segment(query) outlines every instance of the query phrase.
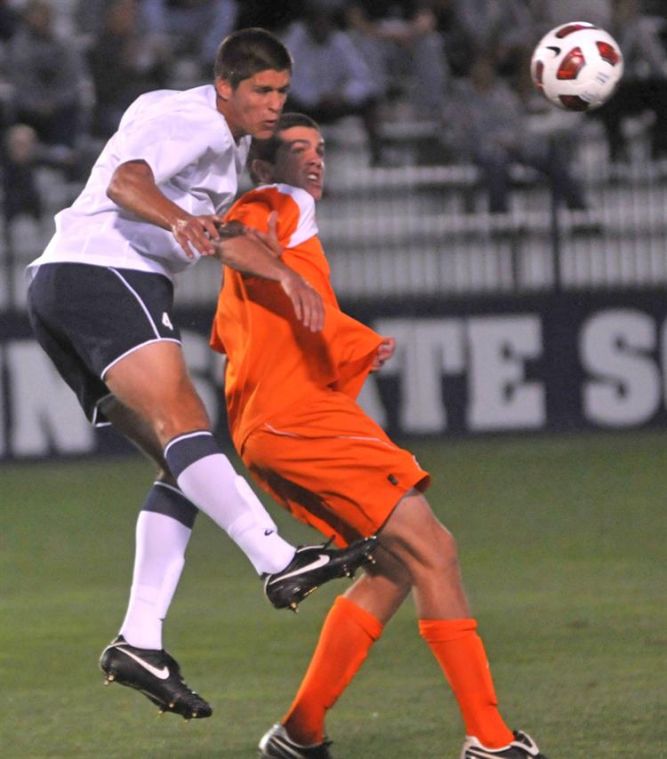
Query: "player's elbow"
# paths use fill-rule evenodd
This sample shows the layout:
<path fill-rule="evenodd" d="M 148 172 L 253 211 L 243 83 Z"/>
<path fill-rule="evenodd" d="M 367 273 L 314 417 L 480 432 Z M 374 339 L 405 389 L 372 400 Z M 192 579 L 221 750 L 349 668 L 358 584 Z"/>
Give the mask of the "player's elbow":
<path fill-rule="evenodd" d="M 123 207 L 127 192 L 127 179 L 122 165 L 115 170 L 107 187 L 106 193 L 108 198 L 118 205 Z"/>
<path fill-rule="evenodd" d="M 118 205 L 125 206 L 135 191 L 139 184 L 148 180 L 152 181 L 153 177 L 150 167 L 144 161 L 130 161 L 119 165 L 114 171 L 107 187 L 106 193 L 108 198 Z"/>
<path fill-rule="evenodd" d="M 106 192 L 107 197 L 112 201 L 118 205 L 121 205 L 122 191 L 121 183 L 119 182 L 118 178 L 115 173 L 114 173 L 107 187 Z"/>

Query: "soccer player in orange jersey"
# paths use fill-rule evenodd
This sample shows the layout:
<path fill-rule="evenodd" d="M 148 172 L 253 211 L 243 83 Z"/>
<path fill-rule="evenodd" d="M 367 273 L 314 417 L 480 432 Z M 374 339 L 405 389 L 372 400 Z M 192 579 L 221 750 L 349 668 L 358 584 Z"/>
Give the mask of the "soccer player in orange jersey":
<path fill-rule="evenodd" d="M 334 604 L 326 617 L 313 658 L 287 715 L 260 740 L 260 755 L 267 758 L 330 758 L 324 716 L 354 677 L 386 624 L 411 591 L 415 599 L 419 632 L 435 655 L 458 701 L 467 733 L 460 757 L 545 758 L 526 732 L 509 730 L 500 714 L 486 655 L 462 587 L 454 537 L 435 517 L 424 495 L 430 478 L 409 452 L 398 447 L 354 401 L 369 372 L 376 370 L 393 354 L 396 343 L 341 312 L 330 283 L 329 268 L 318 234 L 314 206 L 322 195 L 324 176 L 324 141 L 316 123 L 301 114 L 284 114 L 272 139 L 254 144 L 250 160 L 251 175 L 260 186 L 242 196 L 229 211 L 225 220 L 263 231 L 271 230 L 281 247 L 283 262 L 301 274 L 320 294 L 325 304 L 325 325 L 322 333 L 309 332 L 298 322 L 284 293 L 276 283 L 226 268 L 211 335 L 211 347 L 227 355 L 225 390 L 230 428 L 235 447 L 260 486 L 300 520 L 335 538 L 341 547 L 362 536 L 379 535 L 375 562 Z"/>

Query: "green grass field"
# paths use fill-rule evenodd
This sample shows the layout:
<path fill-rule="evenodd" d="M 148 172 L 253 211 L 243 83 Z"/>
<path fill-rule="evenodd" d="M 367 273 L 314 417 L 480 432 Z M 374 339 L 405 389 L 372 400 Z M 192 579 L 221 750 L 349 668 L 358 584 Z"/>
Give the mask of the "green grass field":
<path fill-rule="evenodd" d="M 570 437 L 476 440 L 411 445 L 421 462 L 436 476 L 429 500 L 458 538 L 465 581 L 490 657 L 502 709 L 508 722 L 532 732 L 550 759 L 667 758 L 666 698 L 667 694 L 667 435 L 656 433 Z M 165 630 L 165 643 L 180 660 L 189 683 L 213 703 L 213 718 L 189 724 L 171 714 L 160 717 L 143 696 L 120 686 L 103 687 L 96 657 L 122 621 L 130 581 L 135 513 L 152 475 L 143 460 L 120 458 L 104 464 L 88 461 L 0 466 L 0 756 L 6 759 L 29 757 L 254 757 L 257 740 L 287 707 L 306 664 L 325 611 L 344 581 L 325 587 L 304 603 L 298 615 L 274 611 L 262 597 L 260 583 L 240 551 L 204 517 L 200 519 L 190 548 L 189 561 Z M 406 605 L 391 623 L 356 680 L 332 711 L 328 724 L 336 759 L 457 759 L 463 730 L 453 699 L 428 649 L 418 636 L 412 607 Z M 278 512 L 283 534 L 299 542 L 317 537 Z"/>

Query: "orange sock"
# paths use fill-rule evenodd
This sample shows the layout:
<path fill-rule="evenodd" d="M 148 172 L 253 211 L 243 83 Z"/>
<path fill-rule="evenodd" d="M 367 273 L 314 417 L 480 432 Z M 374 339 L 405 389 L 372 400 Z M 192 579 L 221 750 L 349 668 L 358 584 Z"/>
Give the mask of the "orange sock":
<path fill-rule="evenodd" d="M 497 699 L 487 659 L 482 641 L 476 632 L 477 625 L 475 619 L 456 619 L 452 620 L 419 620 L 419 633 L 428 644 L 443 670 L 459 704 L 467 734 L 477 737 L 486 748 L 498 748 L 506 745 L 513 740 L 513 735 L 504 722 L 497 708 Z"/>
<path fill-rule="evenodd" d="M 332 707 L 364 662 L 372 645 L 381 635 L 384 626 L 377 618 L 345 597 L 338 596 L 324 622 L 317 645 L 306 673 L 292 705 L 282 722 L 291 738 L 302 745 L 318 744 L 324 740 L 324 721 L 326 711 Z"/>

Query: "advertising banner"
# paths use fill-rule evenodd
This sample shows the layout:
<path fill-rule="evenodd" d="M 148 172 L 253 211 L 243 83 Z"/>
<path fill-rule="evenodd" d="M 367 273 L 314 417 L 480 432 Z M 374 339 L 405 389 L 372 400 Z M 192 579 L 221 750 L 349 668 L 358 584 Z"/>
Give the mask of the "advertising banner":
<path fill-rule="evenodd" d="M 450 300 L 391 300 L 343 303 L 342 308 L 384 335 L 397 338 L 396 356 L 368 380 L 359 399 L 365 409 L 395 437 L 448 436 L 593 430 L 617 430 L 667 426 L 667 295 L 662 291 L 636 291 L 621 292 L 546 293 L 540 296 Z M 95 431 L 88 425 L 73 395 L 33 339 L 25 314 L 4 313 L 0 317 L 0 459 L 25 459 L 52 456 L 76 456 L 127 450 L 127 445 L 111 430 Z M 208 349 L 209 309 L 182 309 L 177 313 L 190 371 L 223 440 L 227 438 L 222 387 L 224 359 Z"/>

